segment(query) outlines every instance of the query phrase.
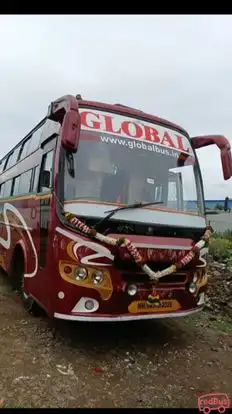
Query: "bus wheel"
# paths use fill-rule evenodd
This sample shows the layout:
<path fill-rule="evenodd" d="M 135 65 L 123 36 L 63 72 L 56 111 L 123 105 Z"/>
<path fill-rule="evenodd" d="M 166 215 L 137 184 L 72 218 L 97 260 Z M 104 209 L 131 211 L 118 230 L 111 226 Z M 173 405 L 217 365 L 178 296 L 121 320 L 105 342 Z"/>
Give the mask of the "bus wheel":
<path fill-rule="evenodd" d="M 14 290 L 19 292 L 22 304 L 24 308 L 27 312 L 32 314 L 35 316 L 39 316 L 43 315 L 43 311 L 31 296 L 25 292 L 24 287 L 24 259 L 22 251 L 20 247 L 19 247 L 17 248 L 16 248 L 12 259 L 11 274 L 13 289 Z"/>

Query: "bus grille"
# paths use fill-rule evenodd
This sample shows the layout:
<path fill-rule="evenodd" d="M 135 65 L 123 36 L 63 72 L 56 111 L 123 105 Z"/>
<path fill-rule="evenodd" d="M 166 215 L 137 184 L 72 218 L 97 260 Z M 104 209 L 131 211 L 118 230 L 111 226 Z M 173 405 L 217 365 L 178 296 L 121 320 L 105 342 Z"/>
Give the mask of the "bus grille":
<path fill-rule="evenodd" d="M 139 273 L 123 273 L 122 276 L 123 281 L 127 283 L 147 283 L 152 282 L 149 277 L 148 275 Z M 171 283 L 169 284 L 176 283 L 180 283 L 182 284 L 186 283 L 187 279 L 187 274 L 185 273 L 173 273 L 175 274 L 168 275 L 161 278 L 159 283 L 166 284 Z"/>

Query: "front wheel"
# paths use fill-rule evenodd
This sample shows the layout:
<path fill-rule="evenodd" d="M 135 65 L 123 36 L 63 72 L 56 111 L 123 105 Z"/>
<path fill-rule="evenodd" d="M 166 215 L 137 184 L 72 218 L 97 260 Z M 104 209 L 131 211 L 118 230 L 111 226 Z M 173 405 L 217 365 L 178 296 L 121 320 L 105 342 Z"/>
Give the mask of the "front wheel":
<path fill-rule="evenodd" d="M 40 316 L 43 314 L 42 310 L 32 297 L 24 291 L 24 288 L 23 283 L 24 277 L 22 277 L 22 284 L 19 292 L 20 294 L 21 301 L 25 310 L 35 316 Z"/>
<path fill-rule="evenodd" d="M 30 295 L 24 289 L 24 258 L 21 249 L 16 249 L 12 260 L 12 265 L 11 276 L 12 280 L 13 290 L 19 292 L 22 304 L 24 308 L 27 312 L 32 314 L 35 316 L 42 316 L 44 313 L 42 309 L 40 307 Z"/>

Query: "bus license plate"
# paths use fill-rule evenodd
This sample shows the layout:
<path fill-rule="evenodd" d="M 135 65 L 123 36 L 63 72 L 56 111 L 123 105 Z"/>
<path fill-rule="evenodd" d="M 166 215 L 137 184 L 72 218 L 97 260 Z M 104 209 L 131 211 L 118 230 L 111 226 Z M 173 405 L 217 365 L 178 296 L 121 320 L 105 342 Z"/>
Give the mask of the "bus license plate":
<path fill-rule="evenodd" d="M 155 313 L 176 311 L 176 310 L 180 309 L 180 305 L 178 301 L 176 300 L 160 300 L 159 303 L 149 303 L 146 301 L 135 301 L 130 304 L 128 308 L 129 312 L 132 313 L 145 313 L 143 312 Z"/>

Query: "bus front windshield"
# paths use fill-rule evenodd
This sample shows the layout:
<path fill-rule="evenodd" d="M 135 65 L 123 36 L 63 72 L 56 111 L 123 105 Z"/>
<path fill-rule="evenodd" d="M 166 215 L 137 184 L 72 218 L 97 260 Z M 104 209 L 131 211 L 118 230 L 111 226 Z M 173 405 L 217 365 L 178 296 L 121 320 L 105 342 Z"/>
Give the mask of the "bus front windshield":
<path fill-rule="evenodd" d="M 77 153 L 74 156 L 74 165 L 75 177 L 69 173 L 67 158 L 65 165 L 65 174 L 64 191 L 65 201 L 78 200 L 85 200 L 99 203 L 128 204 L 139 202 L 160 202 L 159 208 L 171 211 L 189 212 L 202 215 L 203 211 L 203 199 L 198 167 L 195 156 L 192 150 L 188 153 L 175 150 L 163 145 L 159 145 L 143 140 L 124 138 L 115 134 L 111 135 L 94 130 L 82 129 Z"/>

